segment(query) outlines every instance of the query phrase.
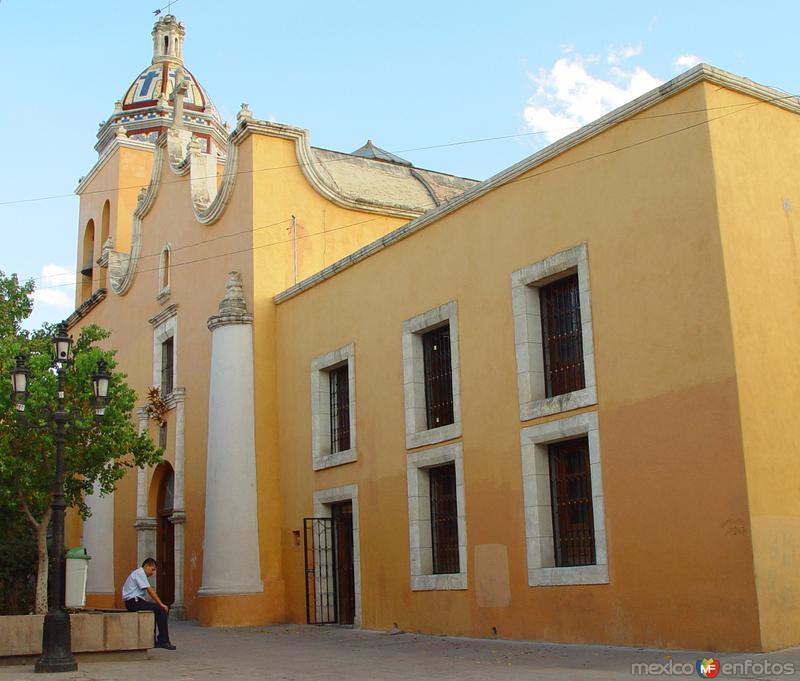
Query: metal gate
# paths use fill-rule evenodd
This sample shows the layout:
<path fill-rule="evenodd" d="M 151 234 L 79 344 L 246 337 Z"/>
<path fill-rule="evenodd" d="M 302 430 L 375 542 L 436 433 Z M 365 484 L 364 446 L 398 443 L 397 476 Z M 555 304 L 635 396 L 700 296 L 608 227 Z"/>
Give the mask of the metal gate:
<path fill-rule="evenodd" d="M 352 542 L 349 548 L 341 537 L 352 537 L 352 516 L 341 516 L 340 517 L 304 518 L 304 543 L 307 623 L 312 624 L 352 624 L 352 614 L 354 610 L 352 582 Z"/>

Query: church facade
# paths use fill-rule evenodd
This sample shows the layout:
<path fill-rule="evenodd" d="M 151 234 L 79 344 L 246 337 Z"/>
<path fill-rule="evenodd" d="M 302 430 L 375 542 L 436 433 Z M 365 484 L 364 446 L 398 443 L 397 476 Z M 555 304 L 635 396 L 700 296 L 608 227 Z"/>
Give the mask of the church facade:
<path fill-rule="evenodd" d="M 164 464 L 126 476 L 112 496 L 91 498 L 92 518 L 70 531 L 90 552 L 89 605 L 120 606 L 119 585 L 131 567 L 151 554 L 158 559 L 157 588 L 176 615 L 215 625 L 309 622 L 461 635 L 721 650 L 768 650 L 800 643 L 800 459 L 793 427 L 800 365 L 796 350 L 800 319 L 796 237 L 799 176 L 790 142 L 800 135 L 798 100 L 703 64 L 483 182 L 418 168 L 369 142 L 351 154 L 314 148 L 305 130 L 256 119 L 244 104 L 232 130 L 223 124 L 207 93 L 183 63 L 184 27 L 169 14 L 154 25 L 152 64 L 133 82 L 98 133 L 98 162 L 79 183 L 78 288 L 72 330 L 92 322 L 111 330 L 121 369 L 142 398 L 138 425 L 165 449 Z M 145 396 L 157 386 L 164 412 L 155 419 L 145 410 Z"/>

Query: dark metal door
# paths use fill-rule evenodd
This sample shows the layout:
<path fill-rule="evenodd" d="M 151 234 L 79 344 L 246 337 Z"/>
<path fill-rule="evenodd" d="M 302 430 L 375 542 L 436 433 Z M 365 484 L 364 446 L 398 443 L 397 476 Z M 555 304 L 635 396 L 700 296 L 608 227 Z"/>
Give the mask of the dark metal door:
<path fill-rule="evenodd" d="M 307 622 L 311 624 L 352 624 L 355 612 L 352 525 L 352 514 L 342 514 L 334 517 L 304 519 L 304 542 Z"/>

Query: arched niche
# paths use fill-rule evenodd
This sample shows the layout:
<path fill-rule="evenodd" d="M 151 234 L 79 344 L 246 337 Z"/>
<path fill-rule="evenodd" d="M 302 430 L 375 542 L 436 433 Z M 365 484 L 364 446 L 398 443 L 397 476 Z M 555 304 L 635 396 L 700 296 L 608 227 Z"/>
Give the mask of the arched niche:
<path fill-rule="evenodd" d="M 81 253 L 80 270 L 81 302 L 85 301 L 92 295 L 92 287 L 94 260 L 95 230 L 95 224 L 92 218 L 88 222 L 84 231 L 82 248 Z"/>
<path fill-rule="evenodd" d="M 102 256 L 102 250 L 110 234 L 110 200 L 106 200 L 103 206 L 101 218 L 101 227 L 99 247 L 100 247 Z M 100 287 L 105 288 L 107 284 L 106 280 L 107 276 L 107 271 L 104 267 L 100 272 Z"/>

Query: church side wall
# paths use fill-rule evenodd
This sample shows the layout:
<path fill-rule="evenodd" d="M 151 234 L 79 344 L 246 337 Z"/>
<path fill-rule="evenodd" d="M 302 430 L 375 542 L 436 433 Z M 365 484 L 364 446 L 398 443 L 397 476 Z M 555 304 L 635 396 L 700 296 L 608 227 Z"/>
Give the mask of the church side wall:
<path fill-rule="evenodd" d="M 734 357 L 708 129 L 704 123 L 707 88 L 701 84 L 669 99 L 437 221 L 417 233 L 278 306 L 276 324 L 284 551 L 289 617 L 296 622 L 306 621 L 303 519 L 320 513 L 325 499 L 352 498 L 359 541 L 359 618 L 363 627 L 459 635 L 668 647 L 754 651 L 760 644 Z M 594 509 L 605 519 L 608 583 L 531 586 L 526 536 L 536 530 L 526 522 L 523 442 L 526 429 L 547 430 L 597 420 L 603 475 L 593 479 L 604 492 Z M 591 314 L 597 400 L 562 413 L 520 418 L 511 273 L 586 243 Z M 434 446 L 406 439 L 403 345 L 403 324 L 450 302 L 456 308 L 461 429 Z M 419 487 L 412 476 L 415 463 L 445 457 L 462 466 L 466 582 L 451 579 L 446 588 L 431 588 L 411 574 L 419 568 L 410 546 L 420 521 L 408 496 Z M 316 471 L 312 465 L 311 375 L 314 359 L 353 344 L 357 460 Z"/>
<path fill-rule="evenodd" d="M 797 436 L 797 408 L 800 403 L 800 359 L 796 350 L 800 333 L 800 247 L 798 241 L 800 198 L 800 177 L 795 152 L 800 144 L 800 120 L 796 114 L 721 89 L 709 101 L 721 112 L 739 111 L 734 115 L 721 117 L 711 126 L 726 272 L 731 294 L 731 311 L 749 500 L 760 625 L 764 648 L 772 649 L 800 644 L 800 586 L 796 577 L 800 571 L 800 447 Z"/>

